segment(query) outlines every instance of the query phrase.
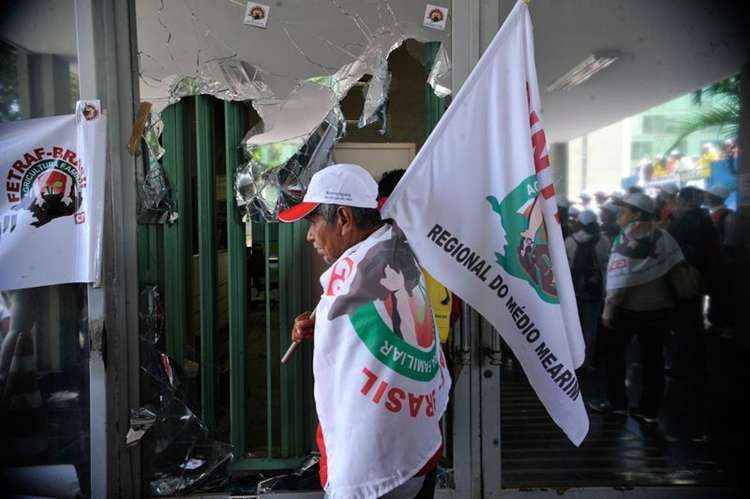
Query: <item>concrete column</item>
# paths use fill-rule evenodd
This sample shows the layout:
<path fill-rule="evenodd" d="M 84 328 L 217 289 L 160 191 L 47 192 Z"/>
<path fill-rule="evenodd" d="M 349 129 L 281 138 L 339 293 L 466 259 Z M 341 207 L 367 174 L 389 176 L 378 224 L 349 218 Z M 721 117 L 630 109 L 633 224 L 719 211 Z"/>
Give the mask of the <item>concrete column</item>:
<path fill-rule="evenodd" d="M 29 62 L 27 52 L 19 49 L 16 53 L 17 83 L 17 87 L 21 116 L 25 119 L 31 117 L 30 92 Z"/>
<path fill-rule="evenodd" d="M 549 151 L 551 164 L 553 169 L 555 190 L 558 196 L 564 195 L 567 196 L 568 188 L 569 171 L 568 144 L 567 142 L 557 142 L 552 144 Z"/>

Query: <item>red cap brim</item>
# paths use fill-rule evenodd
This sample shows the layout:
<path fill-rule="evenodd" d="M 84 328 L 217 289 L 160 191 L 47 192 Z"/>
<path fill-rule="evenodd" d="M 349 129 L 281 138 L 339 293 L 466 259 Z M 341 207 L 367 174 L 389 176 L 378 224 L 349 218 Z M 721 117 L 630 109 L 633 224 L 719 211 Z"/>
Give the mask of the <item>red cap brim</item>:
<path fill-rule="evenodd" d="M 302 219 L 308 215 L 321 204 L 320 203 L 310 202 L 303 202 L 279 213 L 278 218 L 281 222 L 290 223 L 295 222 Z"/>

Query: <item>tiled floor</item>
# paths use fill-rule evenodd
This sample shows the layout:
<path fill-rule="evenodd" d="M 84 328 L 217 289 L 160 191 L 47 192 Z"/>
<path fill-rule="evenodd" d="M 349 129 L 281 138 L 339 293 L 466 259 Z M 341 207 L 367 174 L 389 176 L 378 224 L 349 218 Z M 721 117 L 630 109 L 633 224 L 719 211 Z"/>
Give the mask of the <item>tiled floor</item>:
<path fill-rule="evenodd" d="M 695 380 L 668 378 L 659 426 L 643 426 L 631 417 L 590 413 L 590 433 L 579 449 L 575 448 L 551 420 L 533 392 L 522 373 L 512 367 L 504 369 L 501 391 L 502 459 L 502 482 L 504 488 L 608 486 L 619 487 L 680 485 L 739 486 L 739 473 L 748 468 L 741 462 L 748 459 L 742 445 L 747 439 L 746 417 L 741 405 L 747 391 L 744 356 L 735 349 L 731 341 L 714 335 L 707 338 L 708 372 L 705 376 L 707 386 L 704 404 L 708 440 L 700 442 L 694 441 L 690 435 L 696 410 L 701 404 L 692 397 L 691 385 Z M 595 371 L 581 376 L 585 398 L 590 399 L 600 398 L 602 378 Z M 637 358 L 631 367 L 629 392 L 637 391 Z"/>

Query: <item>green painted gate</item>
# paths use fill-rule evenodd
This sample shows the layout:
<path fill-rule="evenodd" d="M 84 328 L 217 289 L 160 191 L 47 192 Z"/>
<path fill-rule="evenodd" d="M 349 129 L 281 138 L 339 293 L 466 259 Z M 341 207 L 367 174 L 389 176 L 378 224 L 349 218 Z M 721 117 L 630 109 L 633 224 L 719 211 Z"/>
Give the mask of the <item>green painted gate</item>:
<path fill-rule="evenodd" d="M 291 322 L 299 311 L 311 308 L 309 259 L 304 246 L 307 223 L 287 224 L 244 223 L 234 201 L 232 182 L 234 171 L 242 161 L 240 142 L 249 125 L 250 113 L 247 104 L 221 101 L 207 95 L 187 98 L 163 110 L 163 166 L 170 185 L 178 217 L 173 224 L 139 226 L 139 278 L 142 285 L 156 284 L 163 290 L 167 353 L 188 372 L 194 371 L 199 390 L 195 390 L 206 426 L 234 444 L 240 458 L 235 466 L 240 469 L 293 468 L 314 445 L 314 410 L 312 390 L 310 345 L 305 345 L 288 365 L 280 366 L 279 358 L 289 345 Z"/>
<path fill-rule="evenodd" d="M 315 415 L 313 396 L 311 345 L 305 344 L 285 367 L 279 359 L 290 343 L 289 333 L 294 315 L 313 308 L 313 287 L 308 250 L 305 244 L 306 222 L 291 224 L 244 223 L 234 201 L 233 184 L 234 171 L 243 160 L 239 146 L 245 132 L 254 124 L 249 104 L 221 101 L 210 96 L 196 96 L 183 99 L 163 110 L 164 132 L 161 140 L 166 151 L 162 161 L 179 217 L 173 224 L 139 226 L 139 279 L 141 286 L 158 285 L 163 292 L 167 353 L 194 376 L 196 386 L 190 398 L 199 400 L 204 423 L 221 438 L 226 438 L 235 446 L 239 458 L 234 469 L 249 470 L 293 468 L 314 448 Z M 427 133 L 436 125 L 447 104 L 426 86 Z M 431 56 L 438 46 L 427 46 Z"/>

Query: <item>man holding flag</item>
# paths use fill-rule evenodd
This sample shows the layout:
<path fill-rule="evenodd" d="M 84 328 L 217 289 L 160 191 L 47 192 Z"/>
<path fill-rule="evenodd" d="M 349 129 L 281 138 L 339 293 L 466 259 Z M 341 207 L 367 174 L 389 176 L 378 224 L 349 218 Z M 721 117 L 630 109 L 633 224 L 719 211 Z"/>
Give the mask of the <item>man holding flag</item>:
<path fill-rule="evenodd" d="M 306 313 L 296 317 L 292 336 L 295 341 L 314 336 L 313 372 L 315 379 L 315 399 L 319 422 L 317 439 L 321 454 L 321 481 L 328 497 L 350 497 L 429 498 L 434 491 L 437 462 L 442 454 L 442 439 L 439 423 L 447 405 L 450 380 L 421 270 L 403 234 L 397 227 L 384 224 L 377 209 L 378 186 L 368 172 L 355 164 L 336 164 L 317 172 L 312 178 L 302 203 L 279 214 L 281 222 L 293 222 L 306 217 L 310 222 L 307 238 L 330 267 L 320 278 L 323 293 L 312 318 Z"/>
<path fill-rule="evenodd" d="M 442 444 L 437 422 L 445 410 L 450 384 L 419 265 L 489 320 L 512 349 L 548 412 L 576 446 L 588 433 L 588 421 L 575 372 L 584 360 L 584 347 L 556 204 L 544 133 L 538 113 L 540 106 L 535 69 L 530 17 L 526 5 L 519 1 L 382 209 L 382 217 L 396 223 L 384 225 L 355 210 L 376 208 L 377 185 L 362 168 L 352 165 L 333 165 L 315 174 L 302 203 L 279 215 L 281 221 L 290 222 L 306 217 L 312 221 L 308 238 L 331 266 L 320 278 L 323 293 L 313 321 L 306 313 L 296 319 L 293 337 L 296 342 L 314 332 L 315 401 L 320 422 L 319 441 L 323 462 L 321 477 L 328 497 L 381 497 L 395 490 L 397 497 L 417 497 L 426 480 L 418 478 Z"/>

